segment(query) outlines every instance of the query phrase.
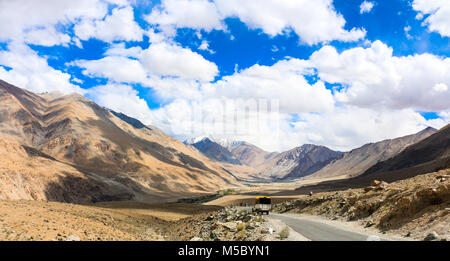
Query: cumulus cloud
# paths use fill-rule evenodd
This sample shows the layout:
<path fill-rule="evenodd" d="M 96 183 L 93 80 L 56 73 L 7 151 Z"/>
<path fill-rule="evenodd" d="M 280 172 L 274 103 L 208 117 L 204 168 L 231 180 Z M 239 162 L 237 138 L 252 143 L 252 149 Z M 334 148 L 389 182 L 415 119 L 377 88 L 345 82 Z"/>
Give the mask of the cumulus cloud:
<path fill-rule="evenodd" d="M 141 55 L 140 59 L 145 69 L 152 75 L 160 76 L 179 77 L 185 79 L 196 80 L 208 82 L 213 80 L 218 73 L 218 68 L 214 63 L 205 59 L 199 54 L 194 52 L 187 48 L 165 42 L 151 44 L 148 49 L 144 50 Z"/>
<path fill-rule="evenodd" d="M 133 8 L 130 6 L 125 7 L 112 9 L 112 14 L 105 17 L 105 19 L 84 19 L 79 23 L 75 25 L 74 30 L 75 34 L 82 40 L 87 40 L 91 38 L 96 38 L 106 42 L 111 42 L 119 40 L 132 41 L 142 41 L 143 30 L 134 20 Z"/>
<path fill-rule="evenodd" d="M 220 30 L 225 28 L 225 27 L 222 21 L 222 17 L 216 7 L 214 3 L 207 0 L 164 0 L 159 6 L 155 7 L 152 11 L 146 18 L 149 23 L 158 25 L 170 35 L 173 34 L 173 29 L 180 28 L 191 28 L 201 30 L 210 31 L 214 29 Z"/>
<path fill-rule="evenodd" d="M 301 41 L 310 45 L 335 40 L 348 42 L 363 39 L 365 35 L 365 30 L 354 28 L 349 31 L 344 29 L 346 22 L 342 15 L 337 13 L 334 8 L 331 0 L 296 1 L 284 0 L 268 0 L 264 1 L 256 0 L 239 1 L 235 0 L 216 0 L 212 2 L 205 0 L 184 0 L 180 1 L 164 0 L 162 4 L 155 8 L 147 18 L 148 23 L 159 25 L 168 35 L 174 34 L 174 29 L 187 27 L 199 30 L 225 29 L 222 20 L 228 17 L 236 17 L 253 29 L 261 29 L 266 33 L 272 36 L 279 35 L 291 30 L 300 36 Z"/>
<path fill-rule="evenodd" d="M 344 29 L 346 21 L 342 15 L 336 12 L 331 0 L 318 0 L 310 1 L 268 0 L 263 2 L 256 0 L 241 1 L 235 0 L 215 0 L 217 5 L 222 14 L 226 16 L 237 17 L 251 28 L 260 28 L 266 33 L 272 36 L 282 34 L 286 31 L 292 30 L 299 36 L 301 41 L 310 45 L 334 40 L 338 40 L 346 42 L 351 41 L 355 41 L 364 38 L 365 34 L 365 30 L 353 28 L 349 31 Z"/>
<path fill-rule="evenodd" d="M 110 56 L 97 60 L 80 60 L 73 63 L 75 65 L 79 67 L 84 69 L 83 72 L 86 76 L 95 77 L 100 77 L 115 81 L 120 83 L 124 82 L 131 83 L 145 83 L 147 80 L 147 74 L 139 61 L 137 60 L 121 56 Z"/>
<path fill-rule="evenodd" d="M 310 85 L 303 75 L 311 73 L 307 67 L 309 62 L 298 59 L 289 59 L 287 60 L 282 60 L 271 66 L 254 65 L 233 75 L 224 77 L 219 81 L 213 84 L 203 87 L 203 92 L 209 97 L 225 97 L 231 99 L 236 99 L 240 98 L 247 99 L 275 99 L 280 101 L 280 110 L 284 112 L 289 113 L 309 111 L 322 111 L 332 109 L 334 101 L 331 91 L 325 88 L 323 82 L 319 81 Z"/>
<path fill-rule="evenodd" d="M 41 1 L 25 0 L 19 0 L 15 1 L 0 1 L 0 33 L 0 40 L 7 41 L 12 40 L 23 41 L 25 37 L 29 41 L 44 41 L 44 39 L 36 39 L 36 33 L 40 33 L 44 35 L 51 36 L 52 41 L 46 39 L 43 45 L 58 44 L 62 44 L 67 43 L 66 39 L 55 32 L 55 26 L 59 24 L 66 25 L 74 23 L 78 18 L 95 19 L 101 19 L 107 12 L 107 2 L 99 0 L 81 0 L 77 1 L 65 0 L 45 0 Z"/>
<path fill-rule="evenodd" d="M 374 3 L 372 2 L 367 1 L 363 1 L 360 6 L 360 14 L 369 13 L 370 13 L 374 6 Z"/>
<path fill-rule="evenodd" d="M 428 26 L 430 31 L 436 32 L 445 37 L 450 37 L 450 1 L 444 0 L 414 0 L 412 4 L 413 9 L 419 13 L 416 17 L 418 20 L 422 20 L 426 14 L 427 18 L 423 21 L 423 25 Z"/>
<path fill-rule="evenodd" d="M 450 59 L 428 54 L 420 54 L 397 57 L 392 55 L 392 48 L 379 41 L 375 41 L 369 48 L 354 48 L 338 53 L 334 47 L 326 46 L 314 53 L 310 59 L 312 64 L 318 70 L 318 74 L 321 79 L 330 83 L 340 83 L 346 87 L 335 95 L 338 101 L 363 107 L 379 108 L 384 107 L 395 109 L 411 108 L 416 110 L 429 111 L 438 111 L 450 109 L 450 92 L 447 87 L 450 83 Z"/>
<path fill-rule="evenodd" d="M 0 79 L 4 80 L 10 83 L 37 93 L 56 91 L 67 93 L 77 92 L 83 94 L 84 90 L 70 82 L 71 76 L 70 74 L 64 73 L 49 66 L 46 59 L 41 57 L 34 51 L 26 45 L 15 43 L 8 45 L 8 50 L 0 51 L 0 64 L 11 69 L 8 70 L 0 66 Z"/>
<path fill-rule="evenodd" d="M 117 112 L 121 112 L 131 117 L 136 118 L 140 120 L 145 124 L 152 124 L 152 120 L 153 118 L 152 113 L 147 104 L 146 101 L 138 96 L 138 92 L 128 85 L 110 84 L 95 87 L 88 90 L 86 96 L 93 100 L 100 105 L 108 108 L 113 110 Z"/>
<path fill-rule="evenodd" d="M 411 109 L 394 110 L 382 108 L 377 110 L 369 108 L 364 108 L 348 105 L 336 106 L 332 111 L 316 114 L 308 113 L 299 115 L 300 121 L 294 123 L 297 139 L 303 143 L 309 143 L 325 145 L 337 150 L 346 151 L 363 145 L 367 143 L 393 138 L 415 133 L 425 128 L 430 125 L 439 128 L 445 125 L 445 121 L 441 120 L 438 122 L 428 121 L 417 112 Z"/>

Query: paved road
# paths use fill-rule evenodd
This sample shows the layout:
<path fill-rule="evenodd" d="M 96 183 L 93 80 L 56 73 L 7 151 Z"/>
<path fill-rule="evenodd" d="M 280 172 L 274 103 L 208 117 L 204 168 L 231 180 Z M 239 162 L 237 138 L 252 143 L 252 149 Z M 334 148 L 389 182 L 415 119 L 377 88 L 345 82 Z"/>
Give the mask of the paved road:
<path fill-rule="evenodd" d="M 278 219 L 282 221 L 291 228 L 305 237 L 313 241 L 367 241 L 370 235 L 347 230 L 343 227 L 338 226 L 324 223 L 319 220 L 312 219 L 307 217 L 285 215 L 281 214 L 277 214 L 271 213 L 268 218 Z M 379 237 L 370 236 L 369 240 L 380 240 Z M 384 241 L 386 239 L 380 239 Z"/>

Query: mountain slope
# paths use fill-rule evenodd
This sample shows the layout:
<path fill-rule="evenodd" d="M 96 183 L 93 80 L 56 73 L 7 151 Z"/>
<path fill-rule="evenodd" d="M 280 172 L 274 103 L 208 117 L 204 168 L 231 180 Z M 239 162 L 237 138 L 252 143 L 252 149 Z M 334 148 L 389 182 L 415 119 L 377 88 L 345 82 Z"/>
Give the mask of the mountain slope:
<path fill-rule="evenodd" d="M 426 128 L 418 133 L 394 139 L 383 140 L 379 142 L 366 144 L 361 147 L 348 152 L 343 153 L 343 157 L 332 162 L 320 170 L 307 177 L 309 178 L 325 178 L 341 176 L 352 177 L 361 174 L 377 163 L 388 159 L 396 155 L 410 145 L 430 136 L 438 130 L 431 128 Z"/>
<path fill-rule="evenodd" d="M 306 144 L 301 146 L 279 154 L 271 158 L 258 168 L 261 176 L 279 180 L 282 179 L 293 179 L 306 176 L 320 169 L 325 166 L 330 162 L 341 157 L 340 153 L 333 151 L 326 147 L 309 144 Z"/>
<path fill-rule="evenodd" d="M 235 141 L 230 144 L 228 148 L 233 155 L 243 164 L 248 165 L 246 166 L 256 167 L 262 164 L 266 161 L 278 154 L 278 153 L 274 152 L 272 153 L 265 151 L 258 147 L 252 144 L 242 141 Z"/>
<path fill-rule="evenodd" d="M 378 163 L 370 168 L 361 175 L 364 176 L 373 176 L 378 173 L 384 173 L 397 172 L 396 176 L 402 174 L 398 172 L 411 170 L 420 174 L 450 167 L 450 123 L 432 135 L 406 148 L 399 154 L 387 160 Z"/>
<path fill-rule="evenodd" d="M 397 155 L 387 160 L 377 163 L 362 174 L 352 178 L 347 179 L 326 181 L 316 184 L 303 186 L 298 188 L 294 191 L 283 193 L 279 193 L 284 195 L 291 194 L 308 194 L 310 191 L 317 192 L 343 190 L 350 188 L 358 188 L 368 186 L 375 180 L 390 182 L 407 179 L 423 174 L 450 168 L 450 124 L 449 124 L 428 137 L 416 143 L 409 146 Z"/>
<path fill-rule="evenodd" d="M 223 187 L 237 184 L 236 180 L 218 164 L 209 160 L 195 150 L 168 136 L 153 126 L 144 126 L 138 121 L 127 116 L 112 113 L 80 95 L 75 94 L 54 98 L 49 95 L 38 95 L 16 87 L 0 80 L 0 138 L 7 142 L 29 147 L 62 163 L 76 168 L 80 175 L 94 175 L 107 184 L 125 184 L 132 188 L 132 198 L 139 200 L 160 197 L 170 198 L 188 194 L 214 191 Z M 23 169 L 32 172 L 25 159 L 16 162 Z M 65 188 L 67 193 L 77 193 L 77 184 Z M 74 202 L 78 199 L 69 199 Z"/>
<path fill-rule="evenodd" d="M 203 139 L 192 144 L 195 148 L 196 148 L 206 156 L 211 159 L 223 162 L 234 164 L 241 164 L 239 160 L 234 157 L 234 156 L 229 150 L 217 143 L 208 138 L 203 138 Z"/>

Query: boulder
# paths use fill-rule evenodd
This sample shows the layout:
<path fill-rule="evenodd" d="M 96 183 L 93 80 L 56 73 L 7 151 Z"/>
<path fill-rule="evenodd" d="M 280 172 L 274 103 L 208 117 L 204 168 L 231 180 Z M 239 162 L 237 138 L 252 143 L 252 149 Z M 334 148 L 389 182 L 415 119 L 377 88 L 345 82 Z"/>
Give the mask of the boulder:
<path fill-rule="evenodd" d="M 434 231 L 430 233 L 424 238 L 424 241 L 433 241 L 438 239 L 438 234 Z"/>

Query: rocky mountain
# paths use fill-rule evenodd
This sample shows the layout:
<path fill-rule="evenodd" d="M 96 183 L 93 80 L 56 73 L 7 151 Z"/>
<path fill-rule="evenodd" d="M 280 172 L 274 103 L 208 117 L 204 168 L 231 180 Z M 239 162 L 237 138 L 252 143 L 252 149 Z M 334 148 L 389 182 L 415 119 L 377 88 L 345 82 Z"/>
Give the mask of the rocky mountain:
<path fill-rule="evenodd" d="M 241 141 L 236 141 L 231 143 L 228 148 L 233 155 L 243 164 L 248 165 L 246 166 L 256 167 L 261 165 L 265 162 L 278 154 L 279 153 L 273 152 L 267 152 L 256 146 L 247 142 Z"/>
<path fill-rule="evenodd" d="M 38 95 L 11 85 L 0 80 L 0 138 L 3 145 L 0 152 L 4 157 L 0 164 L 0 170 L 2 181 L 0 185 L 0 198 L 42 199 L 73 202 L 86 202 L 123 199 L 152 200 L 168 199 L 195 193 L 204 193 L 239 184 L 234 177 L 223 169 L 221 165 L 211 161 L 196 150 L 187 146 L 152 126 L 146 126 L 133 118 L 107 110 L 78 94 L 58 96 L 48 94 Z"/>
<path fill-rule="evenodd" d="M 309 144 L 306 144 L 288 151 L 278 154 L 272 157 L 259 167 L 259 174 L 264 177 L 269 177 L 276 180 L 280 180 L 293 179 L 303 177 L 318 171 L 332 161 L 341 157 L 341 154 L 326 147 Z"/>
<path fill-rule="evenodd" d="M 448 125 L 426 138 L 421 140 L 416 143 L 409 146 L 396 156 L 376 164 L 363 173 L 361 176 L 367 176 L 372 177 L 379 176 L 389 180 L 395 180 L 408 178 L 413 174 L 417 175 L 419 174 L 436 171 L 450 167 L 450 123 Z"/>
<path fill-rule="evenodd" d="M 384 140 L 379 142 L 366 144 L 359 148 L 343 153 L 342 158 L 333 161 L 329 164 L 311 175 L 307 178 L 326 178 L 342 176 L 349 177 L 353 177 L 361 174 L 371 167 L 379 162 L 386 160 L 398 154 L 410 145 L 415 143 L 428 137 L 437 131 L 436 129 L 429 127 L 417 133 L 397 138 Z"/>
<path fill-rule="evenodd" d="M 303 194 L 307 194 L 310 192 L 318 192 L 342 190 L 346 190 L 350 188 L 359 188 L 369 186 L 375 180 L 390 182 L 388 183 L 412 178 L 422 174 L 434 172 L 450 168 L 450 124 L 449 124 L 428 137 L 408 146 L 395 156 L 384 161 L 379 162 L 368 169 L 362 174 L 355 177 L 339 180 L 334 180 L 326 181 L 311 185 L 301 186 L 290 193 Z M 425 132 L 431 130 L 426 128 Z"/>
<path fill-rule="evenodd" d="M 231 170 L 242 179 L 247 180 L 259 180 L 264 182 L 282 180 L 289 180 L 307 176 L 321 169 L 332 161 L 341 158 L 342 153 L 331 150 L 323 146 L 319 146 L 307 144 L 282 153 L 265 151 L 254 145 L 244 141 L 232 141 L 222 142 L 210 137 L 198 137 L 184 142 L 186 143 L 195 142 L 191 144 L 209 158 L 224 163 L 227 170 Z"/>
<path fill-rule="evenodd" d="M 217 143 L 206 137 L 190 145 L 194 146 L 196 148 L 206 156 L 211 159 L 216 160 L 220 162 L 224 162 L 234 164 L 241 164 L 241 162 L 236 158 L 234 156 L 228 149 Z"/>

